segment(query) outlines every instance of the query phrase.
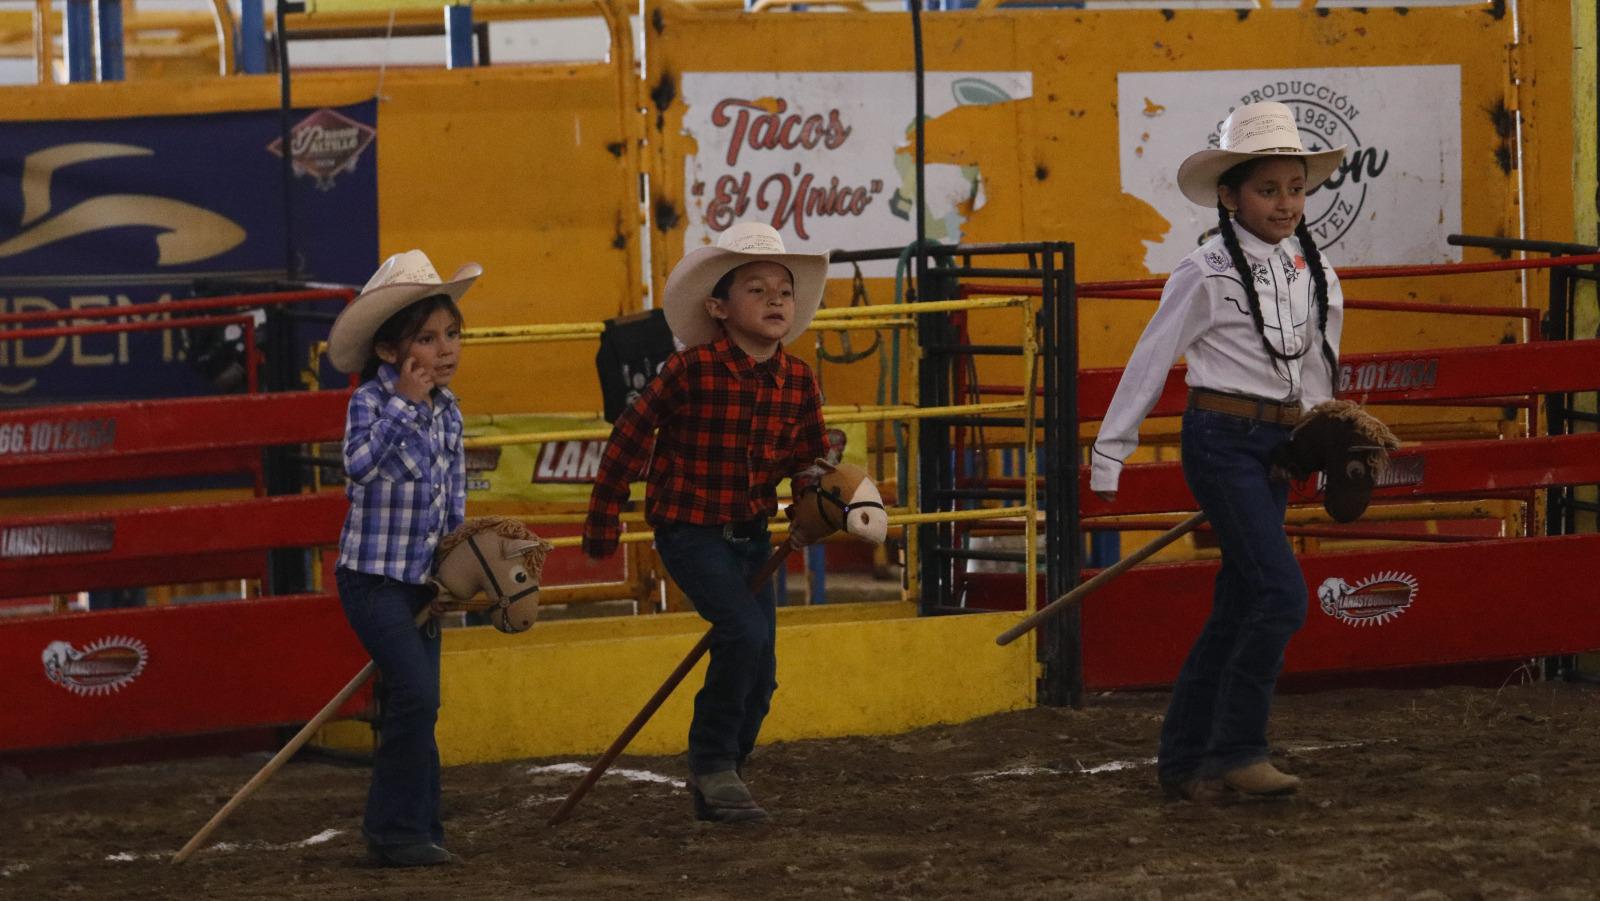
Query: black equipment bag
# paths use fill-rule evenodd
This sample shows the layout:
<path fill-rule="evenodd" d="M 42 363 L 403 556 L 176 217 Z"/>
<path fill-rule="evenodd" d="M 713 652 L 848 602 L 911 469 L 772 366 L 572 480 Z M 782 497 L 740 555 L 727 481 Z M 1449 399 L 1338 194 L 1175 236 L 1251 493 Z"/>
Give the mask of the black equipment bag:
<path fill-rule="evenodd" d="M 662 309 L 657 308 L 606 321 L 595 360 L 603 396 L 604 416 L 607 422 L 614 422 L 618 416 L 637 396 L 655 375 L 676 348 Z"/>

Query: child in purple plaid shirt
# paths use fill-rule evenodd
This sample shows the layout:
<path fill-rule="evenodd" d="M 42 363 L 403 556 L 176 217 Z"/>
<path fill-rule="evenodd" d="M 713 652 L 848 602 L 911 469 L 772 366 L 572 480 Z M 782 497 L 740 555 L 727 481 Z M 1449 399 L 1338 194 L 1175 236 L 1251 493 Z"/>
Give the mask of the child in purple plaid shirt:
<path fill-rule="evenodd" d="M 465 461 L 462 419 L 456 397 L 447 387 L 459 365 L 462 318 L 456 303 L 482 271 L 470 263 L 445 283 L 419 250 L 390 257 L 335 321 L 329 337 L 329 357 L 336 369 L 363 374 L 348 407 L 343 453 L 350 507 L 343 529 L 336 578 L 345 615 L 380 671 L 380 736 L 362 828 L 372 862 L 384 866 L 426 866 L 460 862 L 443 847 L 443 830 L 439 815 L 440 767 L 434 732 L 439 705 L 440 636 L 432 619 L 419 629 L 414 620 L 434 597 L 428 582 L 439 541 L 463 523 L 465 510 Z"/>

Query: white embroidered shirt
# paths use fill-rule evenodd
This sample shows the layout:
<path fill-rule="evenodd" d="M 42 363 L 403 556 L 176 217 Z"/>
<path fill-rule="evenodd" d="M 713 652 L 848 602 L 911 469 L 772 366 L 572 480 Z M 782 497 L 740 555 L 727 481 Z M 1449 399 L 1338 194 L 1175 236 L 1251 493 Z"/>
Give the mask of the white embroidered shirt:
<path fill-rule="evenodd" d="M 1253 323 L 1240 279 L 1219 234 L 1184 258 L 1169 276 L 1156 312 L 1134 348 L 1092 449 L 1091 491 L 1115 491 L 1124 462 L 1137 446 L 1139 425 L 1159 398 L 1170 368 L 1183 356 L 1187 361 L 1188 386 L 1282 402 L 1297 402 L 1305 409 L 1332 398 L 1336 375 L 1328 370 L 1316 321 L 1314 284 L 1298 238 L 1291 236 L 1273 246 L 1236 226 L 1240 246 L 1253 272 L 1267 340 L 1284 355 L 1304 354 L 1293 360 L 1269 358 Z M 1324 253 L 1323 262 L 1328 281 L 1327 341 L 1337 355 L 1342 328 L 1343 298 L 1339 281 Z"/>

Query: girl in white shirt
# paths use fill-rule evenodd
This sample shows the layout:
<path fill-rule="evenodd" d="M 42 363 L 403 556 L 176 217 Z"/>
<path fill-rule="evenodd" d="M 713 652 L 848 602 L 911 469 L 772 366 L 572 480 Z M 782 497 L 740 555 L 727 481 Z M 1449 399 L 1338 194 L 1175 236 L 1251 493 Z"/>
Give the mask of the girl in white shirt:
<path fill-rule="evenodd" d="M 1134 349 L 1093 448 L 1090 488 L 1107 501 L 1114 499 L 1124 461 L 1137 445 L 1139 425 L 1154 405 L 1172 365 L 1185 356 L 1190 394 L 1180 440 L 1186 481 L 1220 541 L 1222 564 L 1215 585 L 1212 612 L 1178 676 L 1161 735 L 1157 774 L 1168 797 L 1214 802 L 1225 789 L 1260 795 L 1292 794 L 1300 780 L 1277 770 L 1268 760 L 1266 726 L 1285 647 L 1306 616 L 1308 590 L 1284 530 L 1288 483 L 1272 477 L 1273 459 L 1301 412 L 1333 396 L 1343 309 L 1340 285 L 1304 224 L 1305 196 L 1337 170 L 1346 150 L 1304 151 L 1292 112 L 1279 102 L 1239 107 L 1223 122 L 1220 148 L 1193 153 L 1178 169 L 1179 188 L 1190 201 L 1218 208 L 1220 233 L 1179 262 L 1165 285 L 1159 308 Z"/>

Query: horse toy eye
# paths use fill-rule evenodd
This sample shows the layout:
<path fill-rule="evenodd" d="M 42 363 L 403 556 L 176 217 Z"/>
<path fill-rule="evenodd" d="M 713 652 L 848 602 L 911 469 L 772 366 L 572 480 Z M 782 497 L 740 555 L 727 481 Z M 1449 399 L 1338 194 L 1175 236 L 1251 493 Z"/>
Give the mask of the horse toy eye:
<path fill-rule="evenodd" d="M 519 584 L 529 582 L 529 577 L 525 571 L 519 570 L 515 572 L 514 577 L 515 581 Z"/>

